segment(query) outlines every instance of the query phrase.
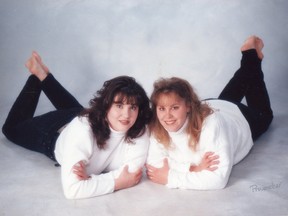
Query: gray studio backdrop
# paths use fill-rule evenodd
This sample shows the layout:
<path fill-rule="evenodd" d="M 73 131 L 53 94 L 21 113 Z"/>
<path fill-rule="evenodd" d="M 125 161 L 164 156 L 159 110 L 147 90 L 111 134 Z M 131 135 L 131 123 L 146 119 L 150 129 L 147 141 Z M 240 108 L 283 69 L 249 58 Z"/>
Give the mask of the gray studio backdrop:
<path fill-rule="evenodd" d="M 29 75 L 24 65 L 33 50 L 38 51 L 54 76 L 86 107 L 96 90 L 100 88 L 105 80 L 120 75 L 134 76 L 150 94 L 152 89 L 153 81 L 161 77 L 179 76 L 188 80 L 193 84 L 201 98 L 217 97 L 223 87 L 240 65 L 240 46 L 249 35 L 255 34 L 261 37 L 265 42 L 263 69 L 275 116 L 270 131 L 260 140 L 247 158 L 234 168 L 227 188 L 223 190 L 202 192 L 193 191 L 170 190 L 144 180 L 139 186 L 109 195 L 85 200 L 70 201 L 65 199 L 62 192 L 59 171 L 49 159 L 16 146 L 0 135 L 0 215 L 138 215 L 266 215 L 288 215 L 287 198 L 288 191 L 287 154 L 288 112 L 287 113 L 288 73 L 287 55 L 288 45 L 288 1 L 282 0 L 110 0 L 0 0 L 0 122 L 1 126 L 11 106 Z M 37 114 L 49 111 L 54 108 L 42 94 Z M 254 185 L 262 188 L 274 184 L 281 186 L 254 193 L 250 187 Z"/>

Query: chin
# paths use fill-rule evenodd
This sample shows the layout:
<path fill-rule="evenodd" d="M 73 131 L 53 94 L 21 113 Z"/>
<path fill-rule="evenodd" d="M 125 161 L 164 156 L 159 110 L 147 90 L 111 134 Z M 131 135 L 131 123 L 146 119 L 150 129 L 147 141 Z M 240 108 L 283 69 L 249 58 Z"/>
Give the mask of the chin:
<path fill-rule="evenodd" d="M 176 132 L 177 130 L 176 129 L 164 127 L 166 131 L 171 132 Z"/>

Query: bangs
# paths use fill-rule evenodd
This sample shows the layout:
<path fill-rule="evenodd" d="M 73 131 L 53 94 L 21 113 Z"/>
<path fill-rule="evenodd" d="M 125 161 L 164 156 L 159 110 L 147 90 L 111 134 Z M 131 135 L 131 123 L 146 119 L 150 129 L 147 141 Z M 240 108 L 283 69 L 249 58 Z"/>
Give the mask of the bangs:
<path fill-rule="evenodd" d="M 119 94 L 115 95 L 114 99 L 114 103 L 130 104 L 133 105 L 139 105 L 138 103 L 137 96 L 135 95 L 129 95 L 126 93 L 120 92 L 122 93 L 117 93 Z"/>
<path fill-rule="evenodd" d="M 170 79 L 160 79 L 159 82 L 154 83 L 154 91 L 152 94 L 151 99 L 152 103 L 156 105 L 162 96 L 175 97 L 173 98 L 188 100 L 186 101 L 190 101 L 190 98 L 188 93 L 186 92 L 190 92 L 190 90 L 187 86 L 185 81 L 177 78 L 172 78 Z"/>

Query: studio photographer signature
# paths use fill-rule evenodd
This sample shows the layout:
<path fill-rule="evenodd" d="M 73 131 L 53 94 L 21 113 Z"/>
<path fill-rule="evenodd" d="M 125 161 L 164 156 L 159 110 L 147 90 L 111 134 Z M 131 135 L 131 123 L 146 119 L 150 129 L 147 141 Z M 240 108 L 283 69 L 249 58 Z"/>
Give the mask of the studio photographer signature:
<path fill-rule="evenodd" d="M 269 185 L 263 186 L 257 185 L 255 184 L 250 186 L 251 191 L 254 192 L 261 192 L 270 190 L 274 190 L 281 187 L 282 182 L 276 183 L 273 182 Z"/>

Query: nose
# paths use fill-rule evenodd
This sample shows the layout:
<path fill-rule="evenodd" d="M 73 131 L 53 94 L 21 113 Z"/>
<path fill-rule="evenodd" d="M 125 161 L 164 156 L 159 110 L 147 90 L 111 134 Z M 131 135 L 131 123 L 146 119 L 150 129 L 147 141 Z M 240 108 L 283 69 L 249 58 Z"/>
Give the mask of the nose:
<path fill-rule="evenodd" d="M 170 109 L 167 109 L 165 115 L 166 117 L 170 118 L 172 116 L 171 111 Z"/>
<path fill-rule="evenodd" d="M 130 113 L 131 111 L 129 107 L 125 107 L 122 111 L 122 114 L 125 118 L 129 118 L 130 117 Z"/>

